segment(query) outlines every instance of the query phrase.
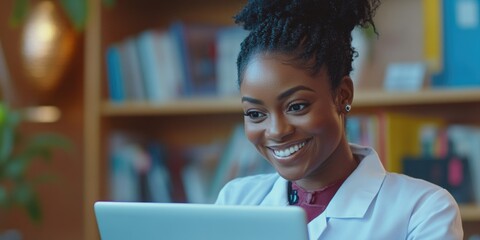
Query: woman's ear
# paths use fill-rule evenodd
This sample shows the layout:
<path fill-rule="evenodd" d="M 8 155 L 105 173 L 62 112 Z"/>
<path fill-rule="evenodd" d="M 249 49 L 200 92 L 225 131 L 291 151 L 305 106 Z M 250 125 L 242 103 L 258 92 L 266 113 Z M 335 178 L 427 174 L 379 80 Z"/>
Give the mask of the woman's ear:
<path fill-rule="evenodd" d="M 341 81 L 337 89 L 337 103 L 339 111 L 339 112 L 348 113 L 350 110 L 354 95 L 354 88 L 352 79 L 348 76 L 344 76 L 341 80 Z"/>

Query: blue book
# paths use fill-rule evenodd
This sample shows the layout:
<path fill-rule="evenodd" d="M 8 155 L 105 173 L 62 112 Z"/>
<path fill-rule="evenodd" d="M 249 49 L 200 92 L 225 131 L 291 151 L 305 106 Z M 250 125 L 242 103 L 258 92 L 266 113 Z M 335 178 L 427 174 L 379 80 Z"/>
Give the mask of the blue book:
<path fill-rule="evenodd" d="M 111 101 L 116 102 L 121 102 L 125 100 L 125 95 L 124 82 L 122 70 L 120 50 L 117 45 L 112 45 L 107 48 L 106 53 L 107 76 L 109 93 Z"/>
<path fill-rule="evenodd" d="M 162 144 L 156 143 L 149 143 L 146 148 L 150 158 L 151 158 L 151 166 L 147 173 L 148 189 L 151 199 L 147 200 L 154 202 L 171 202 L 171 182 L 169 170 L 165 163 L 167 156 L 166 149 Z"/>
<path fill-rule="evenodd" d="M 159 66 L 160 65 L 158 57 L 157 36 L 157 32 L 153 30 L 146 30 L 140 34 L 137 38 L 137 47 L 140 65 L 140 69 L 143 75 L 147 99 L 152 102 L 161 102 L 166 100 L 166 96 L 161 94 L 162 85 L 161 74 Z"/>
<path fill-rule="evenodd" d="M 444 57 L 444 72 L 434 80 L 433 85 L 437 87 L 447 87 L 452 88 L 457 87 L 480 86 L 480 61 L 477 59 L 480 54 L 480 0 L 443 0 L 443 23 Z"/>

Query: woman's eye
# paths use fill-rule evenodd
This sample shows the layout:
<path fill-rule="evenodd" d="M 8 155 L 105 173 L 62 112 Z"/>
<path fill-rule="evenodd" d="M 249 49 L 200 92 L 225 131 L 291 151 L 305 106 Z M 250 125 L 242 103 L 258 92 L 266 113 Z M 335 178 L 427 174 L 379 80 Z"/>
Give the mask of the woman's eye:
<path fill-rule="evenodd" d="M 256 120 L 264 117 L 266 115 L 258 111 L 247 111 L 244 115 L 252 119 Z"/>
<path fill-rule="evenodd" d="M 295 103 L 297 104 L 292 104 L 289 106 L 287 111 L 289 112 L 294 111 L 292 112 L 297 112 L 302 110 L 306 108 L 309 105 L 305 103 Z"/>

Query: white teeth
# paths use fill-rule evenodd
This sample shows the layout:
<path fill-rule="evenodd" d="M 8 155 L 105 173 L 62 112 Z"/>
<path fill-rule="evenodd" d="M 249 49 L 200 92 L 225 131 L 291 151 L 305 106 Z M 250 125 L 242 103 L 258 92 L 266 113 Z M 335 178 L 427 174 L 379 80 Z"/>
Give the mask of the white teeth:
<path fill-rule="evenodd" d="M 280 150 L 275 150 L 273 151 L 276 156 L 279 157 L 287 157 L 291 155 L 299 150 L 304 146 L 305 146 L 305 142 L 301 142 L 303 143 L 297 144 L 286 149 Z"/>

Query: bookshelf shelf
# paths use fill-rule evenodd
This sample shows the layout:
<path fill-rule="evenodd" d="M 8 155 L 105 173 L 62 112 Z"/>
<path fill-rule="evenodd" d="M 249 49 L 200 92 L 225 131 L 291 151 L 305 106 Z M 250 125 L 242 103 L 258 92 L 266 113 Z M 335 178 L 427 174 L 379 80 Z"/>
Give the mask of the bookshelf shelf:
<path fill-rule="evenodd" d="M 221 98 L 210 97 L 206 98 L 202 98 L 182 99 L 164 103 L 132 102 L 120 103 L 104 102 L 101 109 L 103 116 L 150 116 L 187 115 L 210 114 L 240 113 L 240 101 L 237 97 Z"/>
<path fill-rule="evenodd" d="M 462 218 L 463 221 L 480 221 L 480 206 L 473 204 L 468 204 L 464 205 L 460 205 L 460 211 Z"/>
<path fill-rule="evenodd" d="M 455 89 L 425 90 L 417 92 L 398 92 L 374 91 L 358 91 L 355 93 L 354 102 L 355 106 L 364 107 L 400 106 L 424 105 L 429 104 L 436 104 L 467 103 L 480 101 L 480 88 L 476 88 L 472 89 Z"/>
<path fill-rule="evenodd" d="M 179 115 L 216 114 L 236 113 L 241 111 L 241 105 L 239 97 L 226 97 L 222 98 L 210 97 L 183 99 L 158 104 L 145 102 L 136 102 L 114 103 L 108 101 L 104 102 L 101 108 L 101 112 L 103 116 L 111 117 L 120 116 L 156 116 Z M 419 92 L 396 92 L 374 91 L 357 91 L 353 101 L 356 108 L 375 108 L 393 106 L 414 106 L 438 104 L 467 103 L 480 102 L 480 89 L 459 89 L 457 90 L 426 90 Z"/>

